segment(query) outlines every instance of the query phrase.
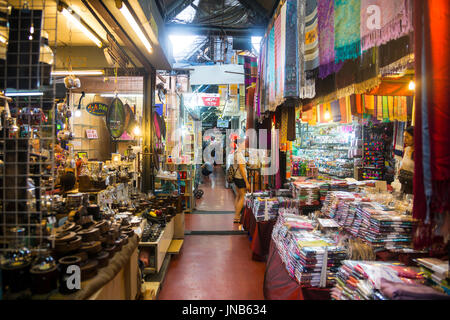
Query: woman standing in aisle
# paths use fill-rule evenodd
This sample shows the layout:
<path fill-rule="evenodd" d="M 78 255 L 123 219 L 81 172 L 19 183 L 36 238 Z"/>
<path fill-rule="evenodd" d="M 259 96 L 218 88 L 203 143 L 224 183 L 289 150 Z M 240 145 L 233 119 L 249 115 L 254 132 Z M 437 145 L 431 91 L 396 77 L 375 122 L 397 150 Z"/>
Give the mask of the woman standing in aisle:
<path fill-rule="evenodd" d="M 410 127 L 405 130 L 404 137 L 404 146 L 405 146 L 403 159 L 402 160 L 398 178 L 402 185 L 402 189 L 401 191 L 405 194 L 413 194 L 413 184 L 414 162 L 414 127 Z"/>
<path fill-rule="evenodd" d="M 244 205 L 245 196 L 247 190 L 250 191 L 250 185 L 248 181 L 247 174 L 245 155 L 245 139 L 238 138 L 237 143 L 237 149 L 234 154 L 233 161 L 233 165 L 235 169 L 234 181 L 237 191 L 237 196 L 234 203 L 235 207 L 235 212 L 234 223 L 240 223 L 241 212 Z"/>

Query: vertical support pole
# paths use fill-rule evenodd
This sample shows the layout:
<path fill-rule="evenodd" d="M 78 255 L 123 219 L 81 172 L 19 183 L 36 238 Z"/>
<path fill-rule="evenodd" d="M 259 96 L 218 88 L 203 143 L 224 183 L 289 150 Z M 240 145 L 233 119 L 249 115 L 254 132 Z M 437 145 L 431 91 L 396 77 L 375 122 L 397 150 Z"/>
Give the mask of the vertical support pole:
<path fill-rule="evenodd" d="M 143 112 L 143 157 L 142 186 L 141 188 L 142 192 L 146 193 L 154 190 L 154 174 L 153 170 L 154 166 L 153 161 L 154 157 L 153 152 L 154 148 L 153 135 L 153 117 L 152 117 L 155 100 L 155 96 L 156 73 L 155 69 L 152 69 L 151 72 L 144 74 L 144 89 Z"/>

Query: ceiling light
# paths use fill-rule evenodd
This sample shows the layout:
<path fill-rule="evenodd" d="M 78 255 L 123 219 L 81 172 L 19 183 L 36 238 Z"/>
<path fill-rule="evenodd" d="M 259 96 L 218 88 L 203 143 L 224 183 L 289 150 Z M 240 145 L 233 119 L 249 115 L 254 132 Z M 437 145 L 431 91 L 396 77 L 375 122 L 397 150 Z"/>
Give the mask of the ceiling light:
<path fill-rule="evenodd" d="M 141 130 L 139 126 L 137 125 L 136 125 L 133 130 L 133 134 L 136 136 L 140 136 L 141 134 Z"/>
<path fill-rule="evenodd" d="M 105 94 L 101 94 L 101 97 L 109 98 L 114 97 L 120 97 L 124 98 L 129 97 L 143 97 L 143 94 L 119 94 L 117 95 L 113 93 L 107 93 Z"/>
<path fill-rule="evenodd" d="M 5 96 L 43 96 L 43 92 L 7 92 L 6 91 Z"/>
<path fill-rule="evenodd" d="M 65 70 L 54 70 L 56 71 L 52 71 L 51 74 L 53 76 L 58 76 L 77 75 L 86 75 L 84 76 L 93 75 L 104 75 L 104 71 L 102 70 L 71 70 L 73 71 Z"/>
<path fill-rule="evenodd" d="M 72 9 L 68 8 L 63 8 L 61 12 L 64 16 L 80 30 L 91 40 L 100 48 L 102 47 L 102 41 L 88 29 L 82 21 L 81 19 Z"/>
<path fill-rule="evenodd" d="M 130 12 L 125 2 L 122 6 L 120 9 L 121 12 L 126 19 L 129 24 L 142 42 L 149 53 L 152 53 L 152 47 L 150 43 L 146 37 L 131 13 Z"/>
<path fill-rule="evenodd" d="M 5 43 L 7 42 L 7 40 L 4 36 L 0 35 L 0 42 Z"/>
<path fill-rule="evenodd" d="M 410 81 L 409 86 L 409 90 L 414 91 L 415 89 L 415 82 L 414 81 Z"/>

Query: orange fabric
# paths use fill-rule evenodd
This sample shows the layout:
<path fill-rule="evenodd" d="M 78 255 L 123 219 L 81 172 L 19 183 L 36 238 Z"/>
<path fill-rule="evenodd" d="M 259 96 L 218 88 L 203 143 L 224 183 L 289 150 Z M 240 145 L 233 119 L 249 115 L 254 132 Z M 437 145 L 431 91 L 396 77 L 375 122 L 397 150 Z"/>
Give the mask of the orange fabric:
<path fill-rule="evenodd" d="M 357 94 L 355 95 L 356 101 L 357 113 L 360 114 L 364 113 L 363 112 L 362 97 L 362 95 L 358 94 Z"/>
<path fill-rule="evenodd" d="M 381 84 L 377 87 L 368 92 L 369 95 L 393 96 L 414 96 L 414 91 L 409 90 L 409 83 L 412 79 L 408 78 L 397 81 L 389 80 L 382 80 Z"/>

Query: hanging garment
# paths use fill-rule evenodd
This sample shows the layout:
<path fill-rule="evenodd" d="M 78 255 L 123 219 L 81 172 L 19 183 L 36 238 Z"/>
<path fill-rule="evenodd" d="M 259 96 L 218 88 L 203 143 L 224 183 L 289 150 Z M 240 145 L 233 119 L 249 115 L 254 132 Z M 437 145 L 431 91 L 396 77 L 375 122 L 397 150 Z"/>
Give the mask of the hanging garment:
<path fill-rule="evenodd" d="M 320 0 L 318 3 L 318 19 L 319 41 L 319 77 L 323 79 L 329 75 L 338 71 L 342 67 L 342 63 L 338 64 L 335 63 L 335 58 L 334 43 L 335 39 L 334 34 L 334 0 Z"/>
<path fill-rule="evenodd" d="M 286 107 L 283 107 L 281 111 L 281 120 L 280 139 L 280 144 L 286 144 L 287 142 L 288 121 L 288 111 Z"/>
<path fill-rule="evenodd" d="M 276 78 L 275 61 L 275 29 L 276 28 L 272 27 L 269 33 L 268 46 L 268 80 L 269 96 L 268 100 L 269 110 L 273 112 L 276 108 L 275 102 L 276 92 L 276 81 L 275 76 Z"/>
<path fill-rule="evenodd" d="M 382 121 L 383 119 L 383 96 L 376 96 L 377 98 L 377 120 Z"/>
<path fill-rule="evenodd" d="M 334 123 L 337 123 L 341 122 L 342 117 L 339 102 L 339 100 L 335 100 L 330 103 L 331 113 L 332 119 Z"/>
<path fill-rule="evenodd" d="M 309 79 L 314 78 L 314 73 L 313 71 L 319 67 L 319 48 L 318 25 L 318 19 L 317 0 L 306 0 L 305 13 L 305 64 L 306 78 Z"/>
<path fill-rule="evenodd" d="M 298 78 L 299 74 L 298 63 L 298 58 L 297 13 L 297 0 L 287 0 L 285 5 L 286 7 L 286 33 L 285 42 L 286 46 L 285 71 L 284 97 L 299 97 L 299 87 Z"/>
<path fill-rule="evenodd" d="M 282 58 L 284 54 L 283 49 L 283 45 L 284 41 L 282 37 L 282 12 L 285 12 L 285 10 L 281 10 L 280 14 L 276 18 L 274 24 L 274 38 L 275 60 L 275 97 L 274 104 L 276 108 L 282 103 L 283 99 L 283 91 L 282 85 L 284 82 L 283 70 L 284 66 L 283 60 Z M 285 6 L 282 7 L 285 8 Z"/>
<path fill-rule="evenodd" d="M 306 66 L 305 62 L 306 48 L 305 39 L 306 41 L 306 4 L 307 0 L 297 0 L 297 18 L 298 38 L 299 74 L 299 97 L 302 99 L 310 99 L 314 98 L 316 94 L 315 87 L 315 79 L 307 79 L 306 74 Z"/>
<path fill-rule="evenodd" d="M 376 46 L 379 46 L 392 40 L 397 39 L 411 32 L 413 28 L 412 23 L 412 8 L 410 0 L 361 0 L 361 49 L 364 51 Z"/>
<path fill-rule="evenodd" d="M 296 139 L 296 107 L 294 106 L 289 106 L 288 109 L 288 119 L 287 136 L 287 140 L 290 141 L 295 141 Z"/>
<path fill-rule="evenodd" d="M 350 59 L 356 59 L 361 53 L 360 28 L 360 16 L 361 0 L 335 0 L 334 5 L 335 3 L 335 57 L 336 63 Z"/>

